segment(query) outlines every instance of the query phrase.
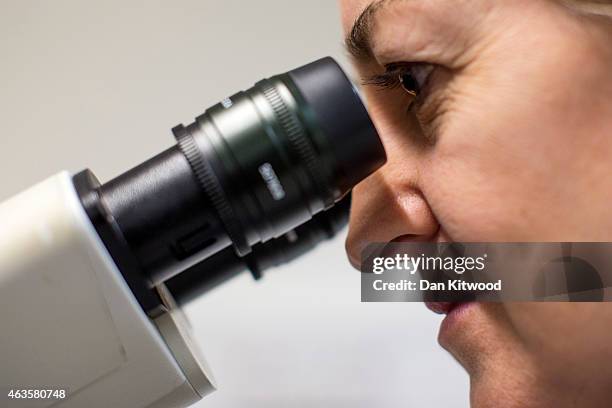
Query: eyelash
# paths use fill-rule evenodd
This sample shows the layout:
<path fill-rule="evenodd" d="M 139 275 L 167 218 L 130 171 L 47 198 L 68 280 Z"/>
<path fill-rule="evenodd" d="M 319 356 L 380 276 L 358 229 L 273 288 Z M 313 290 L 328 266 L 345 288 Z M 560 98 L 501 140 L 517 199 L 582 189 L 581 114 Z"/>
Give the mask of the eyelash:
<path fill-rule="evenodd" d="M 393 89 L 402 86 L 406 92 L 416 98 L 426 85 L 429 76 L 433 69 L 432 65 L 424 63 L 411 63 L 401 62 L 399 63 L 392 63 L 385 65 L 385 72 L 381 74 L 377 74 L 364 79 L 363 82 L 364 85 L 372 85 L 384 89 Z"/>

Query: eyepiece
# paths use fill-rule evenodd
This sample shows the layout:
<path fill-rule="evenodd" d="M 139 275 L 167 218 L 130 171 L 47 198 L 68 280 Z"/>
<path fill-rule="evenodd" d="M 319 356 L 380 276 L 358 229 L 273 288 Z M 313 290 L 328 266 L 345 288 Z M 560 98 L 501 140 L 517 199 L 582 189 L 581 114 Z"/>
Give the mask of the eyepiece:
<path fill-rule="evenodd" d="M 317 124 L 327 139 L 335 157 L 337 167 L 335 177 L 335 182 L 338 189 L 344 191 L 350 189 L 382 165 L 385 160 L 385 153 L 377 133 L 363 104 L 356 90 L 338 64 L 329 56 L 291 71 L 288 74 L 316 119 Z"/>
<path fill-rule="evenodd" d="M 79 192 L 97 205 L 96 220 L 103 219 L 114 238 L 104 238 L 107 247 L 123 247 L 122 254 L 113 259 L 132 257 L 130 273 L 142 276 L 147 287 L 151 288 L 230 246 L 238 257 L 249 255 L 253 246 L 279 237 L 310 220 L 315 215 L 330 208 L 350 191 L 352 187 L 383 164 L 386 159 L 382 145 L 367 112 L 353 86 L 334 60 L 328 57 L 288 72 L 260 81 L 248 90 L 234 94 L 208 109 L 191 124 L 173 128 L 176 145 L 103 185 L 87 182 L 91 177 L 81 177 L 80 189 L 91 190 L 96 193 Z"/>

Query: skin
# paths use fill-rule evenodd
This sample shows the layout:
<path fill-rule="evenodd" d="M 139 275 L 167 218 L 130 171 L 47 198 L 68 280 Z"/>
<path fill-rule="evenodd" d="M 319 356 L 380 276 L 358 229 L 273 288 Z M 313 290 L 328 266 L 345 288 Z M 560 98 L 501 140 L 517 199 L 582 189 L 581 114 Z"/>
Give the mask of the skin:
<path fill-rule="evenodd" d="M 384 71 L 383 65 L 394 62 L 422 62 L 435 65 L 424 94 L 415 100 L 402 89 L 381 90 L 369 85 L 364 88 L 370 112 L 388 154 L 388 163 L 354 189 L 347 252 L 351 263 L 358 269 L 362 250 L 368 243 L 394 241 L 612 241 L 612 181 L 612 22 L 607 5 L 537 0 L 386 0 L 371 17 L 370 55 L 354 57 L 355 68 L 364 78 Z M 612 402 L 612 309 L 609 304 L 493 303 L 477 304 L 467 310 L 460 328 L 452 327 L 439 341 L 465 368 L 471 379 L 471 402 L 473 407 L 609 407 Z M 371 0 L 341 0 L 342 22 L 346 35 Z"/>

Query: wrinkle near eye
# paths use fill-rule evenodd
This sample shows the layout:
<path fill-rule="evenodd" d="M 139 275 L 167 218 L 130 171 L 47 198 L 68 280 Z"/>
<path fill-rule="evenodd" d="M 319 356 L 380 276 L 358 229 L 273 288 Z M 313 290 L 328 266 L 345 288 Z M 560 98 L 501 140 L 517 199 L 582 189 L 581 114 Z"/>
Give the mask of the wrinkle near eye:
<path fill-rule="evenodd" d="M 435 144 L 444 131 L 444 127 L 447 123 L 448 114 L 450 113 L 450 108 L 453 104 L 455 94 L 451 87 L 454 74 L 451 70 L 439 66 L 432 72 L 422 98 L 418 98 L 411 110 L 416 117 L 420 125 L 426 140 L 431 145 Z"/>

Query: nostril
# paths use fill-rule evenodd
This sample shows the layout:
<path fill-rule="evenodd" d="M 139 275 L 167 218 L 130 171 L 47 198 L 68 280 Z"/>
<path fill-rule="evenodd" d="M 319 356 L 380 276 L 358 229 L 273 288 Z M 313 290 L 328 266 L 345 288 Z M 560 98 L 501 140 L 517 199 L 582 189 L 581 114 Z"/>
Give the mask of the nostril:
<path fill-rule="evenodd" d="M 424 240 L 422 235 L 412 234 L 406 234 L 393 238 L 390 242 L 396 243 L 394 242 L 415 242 L 422 241 Z"/>

